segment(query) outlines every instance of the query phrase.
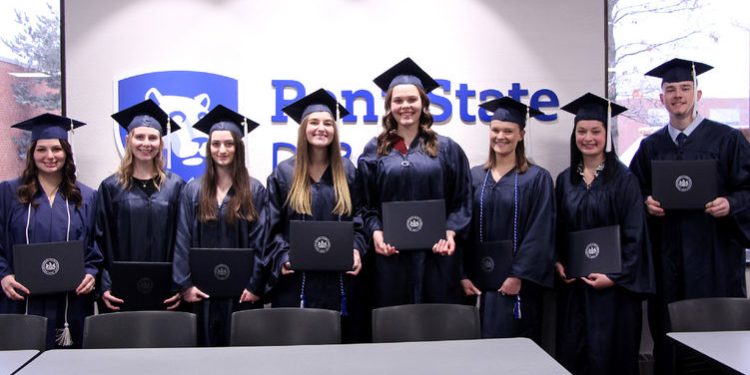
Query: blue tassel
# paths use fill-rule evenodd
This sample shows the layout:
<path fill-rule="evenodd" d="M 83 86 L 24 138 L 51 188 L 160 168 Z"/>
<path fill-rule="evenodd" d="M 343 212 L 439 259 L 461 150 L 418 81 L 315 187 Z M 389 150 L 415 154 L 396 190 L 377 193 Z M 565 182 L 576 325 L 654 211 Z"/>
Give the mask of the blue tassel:
<path fill-rule="evenodd" d="M 518 320 L 522 319 L 521 303 L 521 299 L 520 295 L 517 295 L 513 310 L 513 314 L 514 318 Z"/>
<path fill-rule="evenodd" d="M 343 275 L 340 274 L 340 291 L 341 295 L 340 302 L 340 315 L 343 316 L 348 316 L 346 296 L 343 283 Z"/>

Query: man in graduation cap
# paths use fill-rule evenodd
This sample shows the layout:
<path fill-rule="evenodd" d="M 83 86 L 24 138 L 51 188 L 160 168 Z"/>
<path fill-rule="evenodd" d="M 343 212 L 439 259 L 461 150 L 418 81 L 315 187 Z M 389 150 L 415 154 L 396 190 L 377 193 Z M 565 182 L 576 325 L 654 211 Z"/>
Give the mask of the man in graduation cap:
<path fill-rule="evenodd" d="M 26 165 L 21 177 L 0 183 L 0 215 L 3 219 L 0 236 L 0 276 L 3 292 L 0 298 L 0 313 L 25 313 L 47 317 L 47 348 L 81 346 L 84 318 L 93 313 L 93 293 L 95 282 L 102 259 L 101 253 L 93 240 L 93 226 L 96 194 L 94 190 L 76 180 L 76 168 L 68 132 L 85 124 L 79 121 L 48 113 L 14 125 L 14 128 L 31 131 L 31 144 L 26 156 Z M 64 242 L 82 240 L 85 247 L 84 259 L 85 275 L 75 291 L 43 295 L 35 295 L 15 279 L 13 253 L 13 245 L 55 242 Z"/>
<path fill-rule="evenodd" d="M 649 218 L 649 228 L 653 245 L 657 288 L 656 298 L 649 304 L 649 319 L 655 343 L 654 354 L 661 374 L 670 371 L 666 366 L 671 356 L 664 334 L 670 329 L 666 306 L 671 302 L 687 299 L 711 297 L 745 297 L 745 249 L 750 238 L 750 146 L 741 132 L 726 125 L 704 118 L 696 109 L 702 92 L 697 88 L 697 76 L 711 69 L 709 65 L 692 61 L 672 59 L 645 74 L 662 79 L 660 99 L 669 113 L 669 124 L 643 140 L 629 167 L 639 180 Z M 705 160 L 716 159 L 718 167 L 718 197 L 706 203 L 702 210 L 665 210 L 652 196 L 653 187 L 651 162 L 655 160 Z"/>
<path fill-rule="evenodd" d="M 249 175 L 245 162 L 245 145 L 243 138 L 259 125 L 246 117 L 223 106 L 219 105 L 192 126 L 209 136 L 206 146 L 206 171 L 203 176 L 188 183 L 183 190 L 180 199 L 173 263 L 173 280 L 181 290 L 183 300 L 191 304 L 198 320 L 198 334 L 199 344 L 205 346 L 223 346 L 229 344 L 231 315 L 234 311 L 263 307 L 257 303 L 265 290 L 265 281 L 263 275 L 264 258 L 263 253 L 266 246 L 268 193 L 261 183 Z M 200 290 L 191 279 L 190 248 L 238 248 L 254 250 L 254 262 L 247 265 L 251 270 L 251 277 L 241 294 L 233 297 L 212 297 Z"/>
<path fill-rule="evenodd" d="M 105 258 L 104 269 L 102 273 L 102 301 L 107 309 L 115 311 L 120 309 L 123 303 L 128 307 L 128 302 L 113 294 L 110 273 L 112 262 L 119 261 L 154 262 L 171 262 L 177 223 L 177 210 L 180 193 L 185 183 L 179 176 L 165 169 L 163 137 L 169 137 L 170 132 L 178 130 L 179 126 L 173 123 L 167 114 L 152 100 L 148 99 L 112 115 L 113 119 L 127 131 L 125 151 L 117 172 L 106 178 L 99 186 L 96 219 L 96 240 Z M 179 293 L 164 301 L 164 305 L 150 307 L 157 309 L 176 308 L 179 303 Z"/>

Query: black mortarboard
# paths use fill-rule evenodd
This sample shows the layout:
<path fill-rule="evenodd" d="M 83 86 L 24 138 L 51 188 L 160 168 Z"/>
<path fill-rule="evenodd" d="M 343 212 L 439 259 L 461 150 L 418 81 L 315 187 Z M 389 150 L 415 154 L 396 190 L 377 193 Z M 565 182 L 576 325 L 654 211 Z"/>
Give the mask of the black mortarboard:
<path fill-rule="evenodd" d="M 713 67 L 703 63 L 675 58 L 662 64 L 646 73 L 645 75 L 660 78 L 662 78 L 662 84 L 687 81 L 695 81 L 697 76 L 714 68 Z M 693 68 L 695 71 L 695 77 L 693 74 Z"/>
<path fill-rule="evenodd" d="M 36 141 L 40 139 L 59 139 L 68 140 L 68 131 L 82 126 L 86 123 L 50 113 L 46 113 L 13 125 L 12 127 L 23 130 L 31 131 L 31 135 L 32 141 Z"/>
<path fill-rule="evenodd" d="M 480 107 L 492 113 L 493 111 L 492 120 L 506 121 L 516 123 L 523 129 L 525 128 L 527 118 L 544 115 L 544 113 L 530 106 L 528 106 L 507 96 L 503 97 L 479 104 Z"/>
<path fill-rule="evenodd" d="M 290 116 L 293 120 L 300 124 L 305 117 L 311 113 L 318 112 L 326 112 L 332 115 L 335 120 L 349 114 L 345 107 L 338 103 L 335 98 L 322 88 L 306 96 L 283 108 L 283 112 Z"/>
<path fill-rule="evenodd" d="M 194 128 L 206 134 L 210 133 L 217 130 L 226 130 L 235 133 L 241 138 L 246 134 L 255 129 L 259 124 L 232 110 L 222 105 L 218 105 L 193 125 Z"/>
<path fill-rule="evenodd" d="M 412 84 L 423 89 L 425 93 L 429 93 L 440 85 L 422 69 L 410 58 L 406 58 L 383 73 L 374 80 L 375 84 L 384 91 L 387 91 L 394 86 L 402 84 Z"/>
<path fill-rule="evenodd" d="M 138 127 L 149 127 L 160 131 L 162 136 L 180 129 L 176 123 L 169 118 L 168 114 L 161 109 L 154 101 L 148 99 L 111 115 L 111 116 L 118 124 L 129 132 Z"/>
<path fill-rule="evenodd" d="M 590 93 L 587 93 L 562 107 L 561 109 L 575 115 L 574 124 L 582 120 L 597 120 L 602 122 L 607 132 L 607 136 L 605 149 L 608 153 L 612 148 L 612 135 L 609 129 L 609 119 L 627 111 L 626 107 L 621 106 L 606 99 Z M 575 125 L 573 130 L 575 133 Z"/>

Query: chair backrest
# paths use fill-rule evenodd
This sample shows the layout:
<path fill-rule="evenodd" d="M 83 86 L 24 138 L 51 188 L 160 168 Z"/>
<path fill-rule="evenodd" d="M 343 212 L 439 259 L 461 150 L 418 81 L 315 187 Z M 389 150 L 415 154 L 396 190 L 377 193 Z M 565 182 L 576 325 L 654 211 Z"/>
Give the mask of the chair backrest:
<path fill-rule="evenodd" d="M 41 316 L 17 314 L 0 314 L 0 330 L 2 338 L 0 340 L 0 350 L 45 350 L 46 346 L 47 318 Z"/>
<path fill-rule="evenodd" d="M 171 311 L 134 311 L 132 312 L 119 312 L 95 315 L 87 317 L 84 324 L 83 343 L 83 348 L 143 348 L 166 347 L 189 347 L 196 346 L 197 328 L 195 315 L 191 313 Z"/>
<path fill-rule="evenodd" d="M 678 301 L 668 304 L 669 315 L 671 323 L 671 331 L 677 332 L 692 331 L 719 331 L 750 330 L 750 299 L 744 298 L 702 298 Z"/>
<path fill-rule="evenodd" d="M 269 308 L 267 309 L 260 309 L 239 311 L 232 314 L 230 345 L 235 346 L 269 346 L 292 345 L 341 344 L 341 328 L 340 315 L 338 311 L 310 308 Z"/>
<path fill-rule="evenodd" d="M 474 306 L 451 304 L 414 304 L 412 305 L 401 305 L 374 309 L 372 313 L 372 328 L 373 342 L 431 341 L 440 340 L 481 339 L 481 334 L 478 309 Z"/>

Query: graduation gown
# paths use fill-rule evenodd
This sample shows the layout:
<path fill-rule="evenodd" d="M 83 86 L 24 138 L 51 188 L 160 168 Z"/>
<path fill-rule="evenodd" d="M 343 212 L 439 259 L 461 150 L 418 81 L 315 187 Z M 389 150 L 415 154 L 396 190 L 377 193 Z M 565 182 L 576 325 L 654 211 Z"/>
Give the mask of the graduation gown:
<path fill-rule="evenodd" d="M 34 195 L 34 203 L 38 207 L 32 207 L 28 233 L 30 243 L 59 242 L 65 241 L 69 234 L 69 240 L 82 240 L 85 245 L 85 272 L 96 278 L 102 262 L 102 254 L 93 240 L 93 227 L 96 197 L 96 192 L 83 184 L 76 182 L 82 194 L 82 201 L 79 208 L 71 202 L 68 206 L 65 199 L 59 190 L 51 206 L 43 190 Z M 82 342 L 83 324 L 86 316 L 93 314 L 93 293 L 79 296 L 72 292 L 37 296 L 28 296 L 28 314 L 44 316 L 48 319 L 47 348 L 51 349 L 56 348 L 55 340 L 55 330 L 63 328 L 65 321 L 66 293 L 68 298 L 68 309 L 67 318 L 74 347 L 80 347 Z M 13 245 L 26 243 L 26 229 L 28 214 L 28 205 L 21 205 L 15 193 L 20 184 L 20 179 L 0 183 L 0 211 L 2 226 L 2 237 L 0 244 L 0 278 L 13 273 Z M 27 306 L 25 301 L 14 301 L 7 298 L 3 292 L 0 296 L 0 313 L 24 313 Z M 68 234 L 68 209 L 70 213 L 70 228 Z"/>
<path fill-rule="evenodd" d="M 650 244 L 646 224 L 645 210 L 637 180 L 624 165 L 617 160 L 613 175 L 605 181 L 604 175 L 597 176 L 588 189 L 582 179 L 573 184 L 570 178 L 570 169 L 563 171 L 556 180 L 558 247 L 559 258 L 564 267 L 568 251 L 567 236 L 571 232 L 614 225 L 620 226 L 622 272 L 606 274 L 616 284 L 608 289 L 596 290 L 581 280 L 577 280 L 570 284 L 558 283 L 557 330 L 557 359 L 574 374 L 637 374 L 642 320 L 642 298 L 654 292 L 654 283 Z"/>
<path fill-rule="evenodd" d="M 438 135 L 438 156 L 430 157 L 423 149 L 424 136 L 420 133 L 413 141 L 405 156 L 395 149 L 391 149 L 387 155 L 377 155 L 377 138 L 368 142 L 358 160 L 358 169 L 364 200 L 363 219 L 370 239 L 374 231 L 382 229 L 381 205 L 386 202 L 397 201 L 444 199 L 446 208 L 446 225 L 448 230 L 454 230 L 459 237 L 467 228 L 471 218 L 471 198 L 469 164 L 461 147 L 450 138 Z M 460 284 L 459 255 L 443 256 L 433 253 L 430 248 L 422 251 L 406 251 L 387 257 L 374 253 L 374 305 L 379 307 L 415 303 L 461 303 L 463 299 Z"/>
<path fill-rule="evenodd" d="M 203 224 L 199 219 L 199 207 L 202 178 L 187 183 L 181 194 L 179 207 L 177 231 L 174 250 L 173 269 L 173 281 L 182 290 L 192 287 L 189 257 L 189 248 L 250 248 L 255 250 L 253 264 L 247 265 L 254 271 L 245 289 L 256 295 L 261 295 L 264 290 L 264 280 L 263 271 L 265 263 L 262 250 L 266 247 L 268 198 L 267 191 L 258 180 L 251 178 L 251 191 L 253 203 L 258 215 L 255 221 L 249 222 L 243 219 L 237 219 L 232 226 L 225 221 L 225 213 L 229 200 L 234 193 L 234 188 L 231 188 L 217 211 L 218 220 Z M 231 314 L 235 311 L 263 307 L 260 303 L 238 303 L 240 295 L 228 298 L 211 297 L 195 303 L 193 307 L 198 319 L 199 344 L 206 346 L 223 346 L 229 344 Z"/>
<path fill-rule="evenodd" d="M 133 186 L 129 189 L 124 189 L 118 181 L 117 175 L 111 175 L 100 184 L 97 196 L 96 225 L 95 229 L 96 241 L 104 256 L 104 268 L 102 274 L 102 291 L 111 290 L 111 281 L 108 271 L 113 261 L 171 262 L 177 223 L 177 216 L 180 194 L 185 183 L 178 175 L 168 171 L 165 180 L 159 190 L 149 196 L 140 188 Z"/>
<path fill-rule="evenodd" d="M 666 126 L 644 139 L 630 164 L 630 168 L 639 181 L 643 199 L 652 194 L 652 183 L 651 160 L 695 160 L 716 159 L 718 167 L 718 196 L 727 198 L 730 205 L 730 215 L 717 219 L 701 210 L 667 210 L 664 217 L 648 216 L 648 226 L 653 248 L 656 282 L 656 296 L 649 304 L 649 324 L 655 339 L 655 355 L 658 362 L 660 358 L 669 359 L 671 354 L 661 351 L 668 343 L 665 334 L 669 328 L 667 309 L 668 303 L 685 299 L 716 297 L 745 297 L 745 247 L 750 246 L 750 164 L 750 146 L 740 131 L 708 119 L 703 119 L 687 139 L 681 149 L 672 140 Z"/>
<path fill-rule="evenodd" d="M 551 287 L 553 282 L 554 232 L 555 219 L 554 190 L 551 177 L 548 171 L 536 165 L 531 165 L 526 172 L 518 175 L 518 216 L 517 249 L 511 268 L 510 275 L 522 279 L 521 296 L 522 319 L 514 319 L 513 310 L 516 300 L 516 296 L 504 296 L 497 292 L 501 285 L 492 290 L 483 292 L 480 298 L 480 315 L 482 319 L 482 333 L 484 338 L 510 337 L 525 336 L 541 342 L 541 317 L 542 287 Z M 472 244 L 482 242 L 514 240 L 514 181 L 517 173 L 514 168 L 498 181 L 480 165 L 471 169 L 473 204 L 470 242 L 462 247 L 467 253 L 472 251 Z M 482 226 L 482 235 L 480 240 L 480 226 Z"/>

